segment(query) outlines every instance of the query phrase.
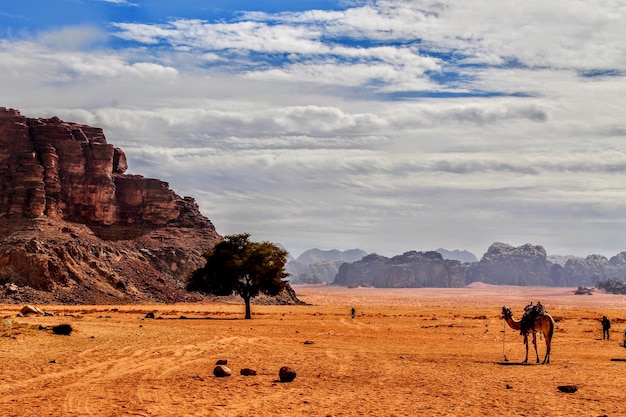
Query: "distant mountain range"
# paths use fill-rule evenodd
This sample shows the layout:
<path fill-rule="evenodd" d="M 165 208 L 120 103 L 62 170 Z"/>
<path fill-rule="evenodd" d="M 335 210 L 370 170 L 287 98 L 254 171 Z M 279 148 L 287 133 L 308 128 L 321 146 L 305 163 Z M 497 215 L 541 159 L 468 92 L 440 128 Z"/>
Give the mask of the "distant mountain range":
<path fill-rule="evenodd" d="M 316 248 L 307 250 L 296 259 L 289 260 L 286 266 L 286 270 L 290 275 L 290 282 L 294 284 L 302 284 L 306 283 L 310 284 L 325 283 L 329 283 L 333 281 L 342 263 L 358 261 L 368 254 L 360 249 L 341 251 L 335 249 L 331 250 L 321 250 Z"/>
<path fill-rule="evenodd" d="M 472 253 L 466 250 L 455 250 L 451 251 L 441 248 L 435 250 L 442 255 L 443 259 L 450 260 L 457 260 L 461 262 L 477 262 L 478 260 L 476 256 Z"/>
<path fill-rule="evenodd" d="M 332 283 L 334 280 L 341 265 L 345 263 L 350 263 L 359 261 L 369 253 L 360 249 L 354 249 L 342 251 L 336 249 L 328 250 L 314 249 L 308 250 L 303 253 L 296 259 L 291 258 L 286 266 L 286 271 L 291 274 L 290 278 L 290 282 L 294 284 L 301 284 Z M 470 252 L 465 250 L 455 250 L 451 251 L 441 248 L 436 251 L 442 255 L 443 259 L 454 260 L 462 262 L 477 262 L 476 256 Z"/>
<path fill-rule="evenodd" d="M 440 249 L 424 252 L 411 251 L 389 258 L 357 249 L 348 251 L 311 249 L 287 264 L 287 270 L 291 275 L 291 283 L 327 283 L 347 286 L 402 287 L 460 287 L 476 281 L 497 285 L 570 286 L 595 286 L 598 282 L 613 279 L 623 281 L 626 277 L 626 252 L 622 252 L 609 259 L 601 255 L 590 255 L 585 258 L 578 258 L 571 256 L 548 256 L 543 246 L 527 244 L 517 247 L 497 242 L 491 245 L 480 261 L 469 251 Z"/>

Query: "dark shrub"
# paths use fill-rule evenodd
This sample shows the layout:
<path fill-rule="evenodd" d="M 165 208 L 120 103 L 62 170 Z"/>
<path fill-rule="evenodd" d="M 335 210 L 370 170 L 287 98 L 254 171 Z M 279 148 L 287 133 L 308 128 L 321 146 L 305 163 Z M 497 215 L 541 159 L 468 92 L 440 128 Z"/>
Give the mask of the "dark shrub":
<path fill-rule="evenodd" d="M 73 330 L 72 326 L 69 324 L 60 324 L 55 326 L 54 327 L 53 325 L 52 330 L 54 334 L 63 335 L 67 335 L 69 336 Z"/>

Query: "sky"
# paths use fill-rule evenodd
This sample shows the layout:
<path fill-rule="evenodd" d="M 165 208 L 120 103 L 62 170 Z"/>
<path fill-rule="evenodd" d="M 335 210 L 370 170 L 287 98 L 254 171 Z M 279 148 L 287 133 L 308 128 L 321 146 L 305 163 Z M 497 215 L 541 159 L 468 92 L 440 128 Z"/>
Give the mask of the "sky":
<path fill-rule="evenodd" d="M 18 109 L 26 117 L 52 117 L 103 128 L 108 142 L 126 151 L 130 173 L 164 180 L 180 196 L 192 196 L 220 234 L 250 233 L 252 240 L 279 243 L 295 257 L 308 249 L 359 249 L 385 256 L 442 248 L 468 250 L 480 258 L 493 242 L 542 245 L 549 255 L 614 255 L 626 249 L 626 4 L 618 0 L 511 1 L 461 0 L 297 0 L 25 0 L 0 2 L 0 106 Z"/>

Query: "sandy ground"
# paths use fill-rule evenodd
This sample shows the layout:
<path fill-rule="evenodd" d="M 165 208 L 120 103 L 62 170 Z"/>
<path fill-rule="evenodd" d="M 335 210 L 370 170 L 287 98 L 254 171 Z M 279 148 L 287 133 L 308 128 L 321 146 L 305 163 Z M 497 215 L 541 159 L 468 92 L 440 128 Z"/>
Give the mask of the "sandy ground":
<path fill-rule="evenodd" d="M 15 317 L 22 306 L 0 305 L 0 361 L 0 416 L 433 416 L 622 416 L 626 409 L 626 362 L 610 359 L 626 359 L 626 349 L 619 346 L 626 323 L 626 296 L 600 294 L 577 296 L 569 289 L 476 286 L 462 289 L 351 289 L 326 286 L 295 286 L 298 296 L 311 306 L 252 306 L 253 320 L 243 320 L 242 304 L 197 304 L 110 306 L 38 306 L 56 315 Z M 504 326 L 500 314 L 502 305 L 509 305 L 518 318 L 529 301 L 541 301 L 557 322 L 550 365 L 521 365 L 525 350 L 519 333 Z M 217 359 L 226 359 L 234 375 L 216 379 L 212 372 Z M 604 313 L 612 319 L 611 341 L 603 341 L 599 319 Z M 292 366 L 298 374 L 292 383 L 278 382 L 279 367 Z M 68 323 L 74 330 L 70 336 L 54 335 L 49 326 Z M 560 393 L 557 386 L 572 384 L 579 388 L 575 393 Z M 258 376 L 240 376 L 239 371 L 245 367 L 257 370 Z M 539 341 L 539 354 L 543 358 L 546 343 Z M 155 312 L 156 319 L 144 319 L 147 312 Z M 349 317 L 352 306 L 357 310 L 356 318 Z"/>

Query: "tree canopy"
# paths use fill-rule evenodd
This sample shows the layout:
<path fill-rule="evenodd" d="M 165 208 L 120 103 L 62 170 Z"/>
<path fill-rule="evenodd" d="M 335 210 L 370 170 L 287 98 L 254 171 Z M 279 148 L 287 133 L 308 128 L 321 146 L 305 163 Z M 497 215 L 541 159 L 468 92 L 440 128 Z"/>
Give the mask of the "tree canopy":
<path fill-rule="evenodd" d="M 222 296 L 236 294 L 243 298 L 246 308 L 245 319 L 251 319 L 250 304 L 250 299 L 262 293 L 272 296 L 277 295 L 284 288 L 287 282 L 283 279 L 290 275 L 284 271 L 287 260 L 288 252 L 269 242 L 254 242 L 249 240 L 250 235 L 246 233 L 225 236 L 223 240 L 203 255 L 206 260 L 205 266 L 193 272 L 187 285 L 187 290 Z"/>

